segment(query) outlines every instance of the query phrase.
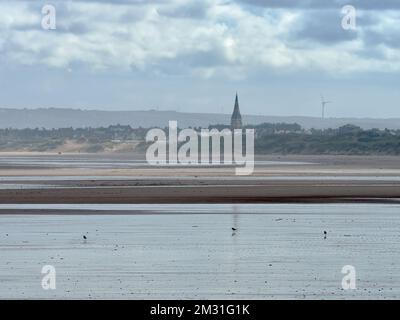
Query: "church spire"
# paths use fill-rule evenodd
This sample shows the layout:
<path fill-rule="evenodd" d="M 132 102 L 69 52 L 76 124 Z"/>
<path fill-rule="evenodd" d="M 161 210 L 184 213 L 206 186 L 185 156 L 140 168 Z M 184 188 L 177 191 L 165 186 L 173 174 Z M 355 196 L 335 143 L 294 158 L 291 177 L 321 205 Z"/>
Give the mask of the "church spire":
<path fill-rule="evenodd" d="M 231 119 L 231 128 L 234 129 L 241 129 L 242 127 L 242 119 L 239 108 L 238 95 L 236 91 L 236 95 L 234 108 L 233 113 Z"/>

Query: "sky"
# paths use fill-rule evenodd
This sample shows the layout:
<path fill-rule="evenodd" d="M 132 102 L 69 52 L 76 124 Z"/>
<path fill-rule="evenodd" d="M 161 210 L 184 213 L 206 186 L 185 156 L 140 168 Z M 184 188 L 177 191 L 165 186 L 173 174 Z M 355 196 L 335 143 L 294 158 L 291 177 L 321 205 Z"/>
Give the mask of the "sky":
<path fill-rule="evenodd" d="M 400 1 L 396 0 L 137 0 L 76 0 L 72 1 L 0 0 L 0 108 L 36 108 L 43 107 L 112 110 L 174 110 L 184 112 L 203 112 L 230 113 L 233 109 L 235 93 L 239 94 L 240 106 L 242 114 L 321 116 L 321 95 L 332 103 L 327 105 L 327 117 L 375 117 L 379 118 L 400 117 Z M 48 21 L 47 12 L 42 13 L 42 7 L 48 4 L 54 5 L 56 29 L 47 30 L 42 27 L 42 20 Z M 353 5 L 356 16 L 349 16 L 341 9 L 346 5 Z M 354 28 L 343 28 L 342 21 L 355 21 Z"/>

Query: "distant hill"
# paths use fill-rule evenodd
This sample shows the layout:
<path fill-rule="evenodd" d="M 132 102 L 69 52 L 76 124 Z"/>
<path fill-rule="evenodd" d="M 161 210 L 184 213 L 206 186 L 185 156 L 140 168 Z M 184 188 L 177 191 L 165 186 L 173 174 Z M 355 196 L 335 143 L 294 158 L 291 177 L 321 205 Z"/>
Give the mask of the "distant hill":
<path fill-rule="evenodd" d="M 46 109 L 12 109 L 0 108 L 0 128 L 35 128 L 96 127 L 120 124 L 135 127 L 153 127 L 151 126 L 163 127 L 167 126 L 169 120 L 177 120 L 179 127 L 189 127 L 200 126 L 205 127 L 211 124 L 230 124 L 230 114 L 198 113 L 187 113 L 171 111 L 106 111 L 52 108 Z M 337 128 L 346 124 L 353 124 L 365 129 L 377 128 L 400 129 L 400 118 L 383 119 L 363 118 L 331 118 L 323 120 L 319 118 L 311 117 L 292 116 L 288 117 L 280 116 L 266 116 L 244 115 L 243 120 L 244 124 L 258 124 L 266 122 L 271 123 L 297 123 L 306 129 L 315 128 L 315 129 L 332 128 Z"/>

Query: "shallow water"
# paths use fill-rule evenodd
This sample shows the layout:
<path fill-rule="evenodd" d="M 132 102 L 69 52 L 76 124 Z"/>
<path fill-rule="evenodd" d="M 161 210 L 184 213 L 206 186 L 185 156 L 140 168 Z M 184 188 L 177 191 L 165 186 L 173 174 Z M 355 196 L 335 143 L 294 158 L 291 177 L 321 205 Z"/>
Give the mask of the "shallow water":
<path fill-rule="evenodd" d="M 47 156 L 42 155 L 38 156 L 14 156 L 0 157 L 0 165 L 4 166 L 25 167 L 33 167 L 76 168 L 95 168 L 99 169 L 112 168 L 126 168 L 142 166 L 149 166 L 149 163 L 144 159 L 139 160 L 137 159 L 130 159 L 126 157 L 123 159 L 112 158 L 112 159 L 103 158 L 99 157 L 95 158 L 75 157 L 77 158 L 70 157 L 64 158 L 60 156 L 52 155 L 54 156 Z M 312 164 L 307 162 L 291 161 L 273 161 L 258 160 L 254 161 L 255 166 L 264 165 L 268 166 L 285 165 L 301 165 Z M 221 165 L 215 164 L 205 164 L 201 163 L 197 165 L 195 164 L 188 166 L 191 167 L 218 166 L 224 166 L 223 162 Z M 171 166 L 171 164 L 166 163 L 165 165 Z M 175 166 L 181 166 L 179 163 Z"/>
<path fill-rule="evenodd" d="M 176 299 L 183 298 L 212 299 L 314 298 L 400 298 L 400 205 L 342 204 L 306 205 L 286 204 L 258 205 L 110 205 L 116 215 L 0 215 L 0 298 L 95 298 Z M 340 272 L 345 264 L 356 267 L 357 290 L 343 290 L 340 284 L 344 275 Z M 43 290 L 41 268 L 45 265 L 53 265 L 56 269 L 57 290 Z M 118 215 L 119 210 L 132 210 L 132 206 L 137 210 L 147 210 L 157 214 Z M 66 205 L 50 205 L 49 210 L 65 209 Z M 323 234 L 324 229 L 328 232 L 326 240 Z M 69 207 L 82 209 L 82 205 Z M 33 209 L 34 205 L 23 205 Z M 85 234 L 88 240 L 81 238 Z"/>
<path fill-rule="evenodd" d="M 284 204 L 279 203 L 263 204 L 88 204 L 0 204 L 0 210 L 48 210 L 49 214 L 58 212 L 56 210 L 70 210 L 99 211 L 113 211 L 117 214 L 124 211 L 141 214 L 151 213 L 186 214 L 252 214 L 323 214 L 346 215 L 359 214 L 368 215 L 370 214 L 375 215 L 377 211 L 385 210 L 385 212 L 400 212 L 400 204 L 362 203 L 348 203 L 338 204 L 334 203 L 320 204 Z"/>
<path fill-rule="evenodd" d="M 0 176 L 0 182 L 17 181 L 72 181 L 95 180 L 149 180 L 153 181 L 172 180 L 187 180 L 200 179 L 222 181 L 273 181 L 277 180 L 288 181 L 390 181 L 394 181 L 395 182 L 400 181 L 400 176 L 372 176 L 366 175 L 362 176 L 340 175 L 309 175 L 305 176 L 293 175 L 281 175 L 259 176 L 217 176 L 219 177 L 211 176 L 198 177 L 190 176 L 178 176 L 174 177 L 158 176 L 132 176 L 110 175 L 106 176 L 94 175 L 81 175 L 77 176 L 69 175 L 67 176 L 57 175 L 55 176 Z"/>
<path fill-rule="evenodd" d="M 55 188 L 59 187 L 59 186 L 43 184 L 34 184 L 14 183 L 0 183 L 0 190 L 8 190 L 27 189 L 36 189 L 51 188 Z"/>

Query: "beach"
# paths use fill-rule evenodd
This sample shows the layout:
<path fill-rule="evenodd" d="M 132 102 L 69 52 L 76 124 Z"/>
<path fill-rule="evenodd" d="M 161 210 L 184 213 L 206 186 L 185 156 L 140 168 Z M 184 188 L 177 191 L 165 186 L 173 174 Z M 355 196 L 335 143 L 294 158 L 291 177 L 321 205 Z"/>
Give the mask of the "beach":
<path fill-rule="evenodd" d="M 0 168 L 0 203 L 237 203 L 334 202 L 352 201 L 379 202 L 400 198 L 400 163 L 397 157 L 315 156 L 265 156 L 256 158 L 254 174 L 247 176 L 235 176 L 233 167 L 225 166 L 194 167 L 176 166 L 153 167 L 147 164 L 141 155 L 52 155 L 22 155 L 8 154 L 1 157 Z"/>
<path fill-rule="evenodd" d="M 399 275 L 400 245 L 398 231 L 400 227 L 399 205 L 361 204 L 275 204 L 243 205 L 172 205 L 166 208 L 151 205 L 128 208 L 115 207 L 112 215 L 54 214 L 57 210 L 49 210 L 47 215 L 0 215 L 0 297 L 10 299 L 20 298 L 40 299 L 287 299 L 391 299 L 400 297 Z M 56 290 L 43 290 L 40 284 L 44 275 L 40 272 L 45 265 L 55 266 L 56 274 Z M 343 290 L 342 285 L 342 268 L 347 265 L 355 266 L 357 290 Z M 324 229 L 328 235 L 324 239 Z"/>
<path fill-rule="evenodd" d="M 11 299 L 264 299 L 399 299 L 400 223 L 400 165 L 395 157 L 352 157 L 270 156 L 257 158 L 255 172 L 252 176 L 235 176 L 231 167 L 188 168 L 184 167 L 150 167 L 140 157 L 129 160 L 129 155 L 64 155 L 8 154 L 0 157 L 0 298 Z M 42 286 L 42 267 L 51 265 L 56 272 L 56 290 L 45 290 Z M 342 287 L 343 267 L 351 265 L 356 271 L 356 290 L 346 290 Z"/>
<path fill-rule="evenodd" d="M 249 203 L 306 202 L 380 201 L 400 198 L 400 164 L 397 157 L 288 156 L 265 156 L 256 158 L 255 171 L 251 176 L 236 176 L 232 167 L 223 166 L 197 167 L 172 166 L 168 167 L 154 167 L 147 165 L 140 155 L 25 155 L 8 154 L 2 157 L 0 165 L 0 203 Z"/>

